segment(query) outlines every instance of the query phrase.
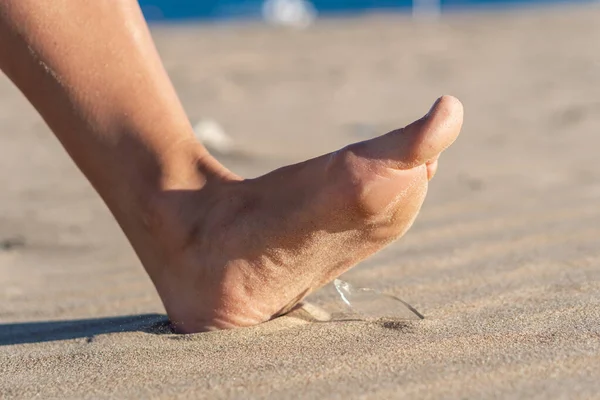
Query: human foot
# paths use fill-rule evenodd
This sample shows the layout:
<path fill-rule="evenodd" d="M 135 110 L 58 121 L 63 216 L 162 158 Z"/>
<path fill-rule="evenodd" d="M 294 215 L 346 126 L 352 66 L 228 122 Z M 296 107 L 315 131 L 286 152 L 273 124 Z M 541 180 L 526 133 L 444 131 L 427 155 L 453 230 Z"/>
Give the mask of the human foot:
<path fill-rule="evenodd" d="M 208 178 L 200 191 L 166 191 L 161 196 L 161 220 L 148 225 L 149 239 L 131 240 L 147 271 L 155 284 L 172 322 L 178 331 L 187 333 L 215 329 L 224 329 L 258 324 L 286 312 L 310 292 L 322 286 L 406 232 L 416 217 L 425 197 L 429 181 L 437 167 L 437 158 L 458 136 L 462 122 L 462 104 L 452 97 L 441 97 L 425 117 L 404 128 L 371 140 L 350 145 L 336 152 L 276 170 L 256 179 L 242 180 L 220 167 L 219 173 Z"/>

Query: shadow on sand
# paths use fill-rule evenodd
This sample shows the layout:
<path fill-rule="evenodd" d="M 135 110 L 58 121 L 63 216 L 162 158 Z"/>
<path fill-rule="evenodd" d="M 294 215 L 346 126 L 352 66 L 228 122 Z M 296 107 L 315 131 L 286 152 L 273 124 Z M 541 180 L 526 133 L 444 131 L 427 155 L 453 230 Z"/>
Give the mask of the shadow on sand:
<path fill-rule="evenodd" d="M 0 324 L 0 346 L 30 343 L 34 343 L 81 338 L 91 338 L 96 335 L 111 333 L 140 331 L 151 333 L 172 333 L 169 322 L 166 315 L 156 314 L 136 315 L 74 320 L 33 322 Z"/>

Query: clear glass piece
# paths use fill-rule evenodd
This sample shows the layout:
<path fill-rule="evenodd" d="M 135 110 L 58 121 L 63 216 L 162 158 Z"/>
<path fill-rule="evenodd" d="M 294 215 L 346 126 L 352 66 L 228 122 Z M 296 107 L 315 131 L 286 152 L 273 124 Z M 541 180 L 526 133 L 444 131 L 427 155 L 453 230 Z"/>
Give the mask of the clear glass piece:
<path fill-rule="evenodd" d="M 397 297 L 391 296 L 369 288 L 358 288 L 337 278 L 333 283 L 338 293 L 345 308 L 353 313 L 372 318 L 386 318 L 408 320 L 424 319 L 423 315 L 410 305 Z"/>

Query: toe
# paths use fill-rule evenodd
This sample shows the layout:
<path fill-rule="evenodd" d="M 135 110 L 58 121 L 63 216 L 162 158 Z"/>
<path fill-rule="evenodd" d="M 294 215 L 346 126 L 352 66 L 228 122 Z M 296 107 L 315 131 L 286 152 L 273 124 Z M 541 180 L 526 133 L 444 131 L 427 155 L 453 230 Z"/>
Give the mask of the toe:
<path fill-rule="evenodd" d="M 435 103 L 427 114 L 422 118 L 403 128 L 360 144 L 362 156 L 383 161 L 390 167 L 400 169 L 410 169 L 435 159 L 456 140 L 462 126 L 463 114 L 463 108 L 459 100 L 451 96 L 442 96 Z"/>

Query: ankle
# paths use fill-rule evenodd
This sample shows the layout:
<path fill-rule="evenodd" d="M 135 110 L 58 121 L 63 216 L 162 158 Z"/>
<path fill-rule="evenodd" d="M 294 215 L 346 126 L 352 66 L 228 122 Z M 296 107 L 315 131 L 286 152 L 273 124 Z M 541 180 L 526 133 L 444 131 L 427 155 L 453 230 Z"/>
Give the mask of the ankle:
<path fill-rule="evenodd" d="M 240 179 L 216 160 L 199 142 L 194 141 L 182 143 L 178 146 L 162 156 L 159 168 L 159 178 L 157 182 L 156 192 L 164 192 L 172 190 L 201 190 L 208 182 L 215 181 L 236 179 Z"/>
<path fill-rule="evenodd" d="M 201 217 L 211 200 L 214 196 L 215 189 L 222 183 L 239 179 L 208 153 L 205 148 L 198 143 L 193 143 L 188 146 L 184 146 L 179 150 L 170 154 L 168 158 L 163 162 L 160 177 L 155 187 L 150 189 L 145 196 L 140 197 L 140 207 L 144 210 L 143 221 L 146 229 L 152 233 L 160 234 L 169 231 L 181 231 L 194 220 Z"/>
<path fill-rule="evenodd" d="M 211 156 L 201 144 L 195 141 L 189 141 L 178 145 L 154 157 L 154 161 L 147 164 L 147 168 L 141 166 L 127 179 L 129 183 L 124 190 L 114 191 L 107 203 L 134 247 L 151 245 L 161 247 L 168 244 L 179 245 L 193 221 L 203 217 L 209 197 L 208 193 L 214 191 L 208 187 L 220 187 L 219 183 L 238 178 Z"/>

